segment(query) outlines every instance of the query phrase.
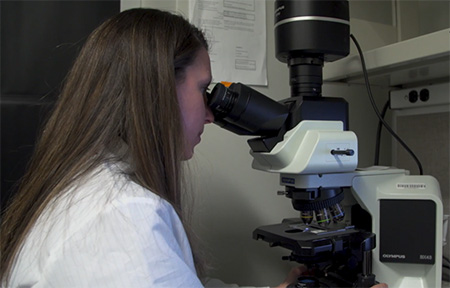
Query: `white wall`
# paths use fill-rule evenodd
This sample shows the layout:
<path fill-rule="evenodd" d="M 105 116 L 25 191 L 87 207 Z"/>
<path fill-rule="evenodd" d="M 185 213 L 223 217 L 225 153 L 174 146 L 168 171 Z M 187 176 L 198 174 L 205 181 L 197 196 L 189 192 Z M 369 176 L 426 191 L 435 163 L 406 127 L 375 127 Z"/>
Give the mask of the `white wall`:
<path fill-rule="evenodd" d="M 397 0 L 399 31 L 399 40 L 403 41 L 411 38 L 438 31 L 450 27 L 449 15 L 450 13 L 450 5 L 449 1 L 435 0 L 420 1 L 414 0 Z"/>
<path fill-rule="evenodd" d="M 251 158 L 245 137 L 235 135 L 214 125 L 207 125 L 201 141 L 195 151 L 195 157 L 190 163 L 196 196 L 196 202 L 194 219 L 198 234 L 204 241 L 205 246 L 210 253 L 209 259 L 216 269 L 212 271 L 211 276 L 219 278 L 226 282 L 252 286 L 277 285 L 283 280 L 293 263 L 281 262 L 281 256 L 289 255 L 290 251 L 280 248 L 269 248 L 266 242 L 252 240 L 252 232 L 257 226 L 279 223 L 283 218 L 297 217 L 299 213 L 292 209 L 289 199 L 275 194 L 279 190 L 284 190 L 279 185 L 278 175 L 256 171 L 251 168 Z M 322 92 L 326 96 L 344 97 L 350 104 L 350 128 L 358 134 L 360 154 L 359 158 L 360 166 L 372 166 L 377 121 L 370 107 L 364 86 L 360 85 L 334 84 L 325 84 Z M 266 4 L 267 18 L 267 49 L 268 87 L 253 87 L 277 101 L 289 97 L 288 70 L 286 65 L 277 61 L 274 54 L 273 15 L 274 0 L 267 0 Z M 377 38 L 363 31 L 372 25 L 355 19 L 356 23 L 364 23 L 352 29 L 361 34 L 360 44 L 365 47 L 378 47 L 393 39 L 391 35 L 385 36 L 377 24 L 372 30 L 377 32 Z M 123 9 L 130 8 L 135 4 L 180 12 L 188 16 L 186 0 L 171 1 L 137 0 L 139 1 L 124 2 Z M 373 87 L 380 107 L 387 98 L 386 88 Z M 383 155 L 391 155 L 389 151 Z"/>

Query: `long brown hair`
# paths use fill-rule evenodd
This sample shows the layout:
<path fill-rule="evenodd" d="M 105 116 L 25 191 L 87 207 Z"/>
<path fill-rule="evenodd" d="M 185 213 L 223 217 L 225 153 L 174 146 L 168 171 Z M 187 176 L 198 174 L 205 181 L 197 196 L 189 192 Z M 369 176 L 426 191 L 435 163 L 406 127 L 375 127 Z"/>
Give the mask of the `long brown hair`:
<path fill-rule="evenodd" d="M 202 33 L 182 17 L 171 13 L 152 9 L 131 9 L 123 12 L 105 22 L 90 35 L 68 75 L 54 110 L 43 130 L 18 192 L 2 218 L 1 243 L 0 282 L 7 283 L 14 262 L 30 230 L 49 203 L 60 196 L 78 179 L 87 175 L 107 159 L 124 141 L 128 144 L 129 149 L 127 157 L 131 157 L 132 167 L 130 175 L 135 182 L 159 195 L 170 202 L 181 216 L 181 185 L 184 148 L 183 128 L 176 93 L 176 84 L 183 80 L 185 68 L 192 63 L 200 49 L 208 49 L 208 45 Z"/>

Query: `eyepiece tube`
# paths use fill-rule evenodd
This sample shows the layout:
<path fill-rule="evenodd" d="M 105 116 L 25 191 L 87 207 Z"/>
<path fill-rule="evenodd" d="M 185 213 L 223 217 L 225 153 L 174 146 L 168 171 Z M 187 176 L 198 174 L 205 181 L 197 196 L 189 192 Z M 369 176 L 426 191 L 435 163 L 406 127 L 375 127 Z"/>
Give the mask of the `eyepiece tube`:
<path fill-rule="evenodd" d="M 286 106 L 240 83 L 234 83 L 227 87 L 221 83 L 216 84 L 208 98 L 208 105 L 211 109 L 214 115 L 216 124 L 238 135 L 248 135 L 269 136 L 276 135 L 283 126 L 289 114 L 289 108 Z"/>

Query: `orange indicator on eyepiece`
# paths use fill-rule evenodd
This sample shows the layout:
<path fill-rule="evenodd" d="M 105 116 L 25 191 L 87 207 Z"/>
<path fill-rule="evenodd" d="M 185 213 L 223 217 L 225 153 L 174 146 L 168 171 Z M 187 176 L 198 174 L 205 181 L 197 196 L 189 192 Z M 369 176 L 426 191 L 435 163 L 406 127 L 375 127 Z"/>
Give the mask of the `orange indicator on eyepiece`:
<path fill-rule="evenodd" d="M 231 84 L 234 84 L 231 82 L 223 81 L 219 82 L 224 85 L 224 86 L 228 88 Z"/>

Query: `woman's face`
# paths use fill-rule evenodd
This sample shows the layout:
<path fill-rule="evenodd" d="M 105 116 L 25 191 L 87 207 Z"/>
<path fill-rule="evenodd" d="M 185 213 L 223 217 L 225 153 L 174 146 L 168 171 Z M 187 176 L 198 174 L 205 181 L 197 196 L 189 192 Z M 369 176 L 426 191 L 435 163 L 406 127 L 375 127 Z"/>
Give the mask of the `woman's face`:
<path fill-rule="evenodd" d="M 176 86 L 178 100 L 180 105 L 181 112 L 184 128 L 185 138 L 185 160 L 190 159 L 193 155 L 194 147 L 199 143 L 201 139 L 200 137 L 204 128 L 204 124 L 212 123 L 214 121 L 214 117 L 211 111 L 206 104 L 206 93 L 209 85 L 212 79 L 211 73 L 210 60 L 208 53 L 206 49 L 201 49 L 198 54 L 194 62 L 185 69 L 185 79 Z"/>

